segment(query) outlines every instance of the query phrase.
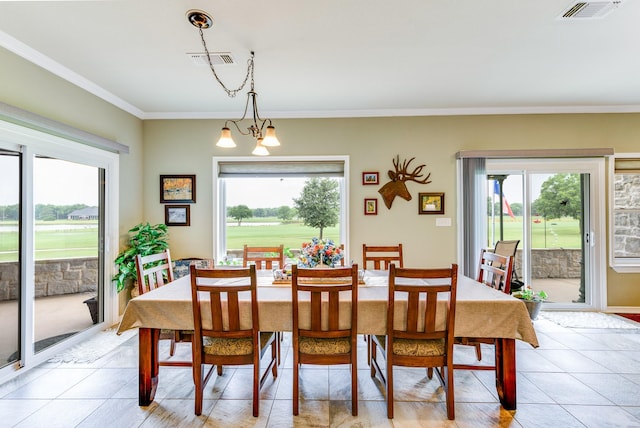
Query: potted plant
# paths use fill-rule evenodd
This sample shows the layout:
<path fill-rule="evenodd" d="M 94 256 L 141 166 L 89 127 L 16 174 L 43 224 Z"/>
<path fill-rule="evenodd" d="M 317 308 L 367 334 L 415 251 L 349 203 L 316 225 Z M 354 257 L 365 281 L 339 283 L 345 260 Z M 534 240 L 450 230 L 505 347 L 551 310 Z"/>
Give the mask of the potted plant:
<path fill-rule="evenodd" d="M 137 275 L 135 258 L 139 254 L 144 256 L 161 252 L 168 248 L 168 227 L 164 224 L 160 224 L 152 225 L 147 222 L 139 224 L 128 231 L 131 234 L 128 246 L 118 254 L 115 260 L 117 271 L 112 280 L 116 282 L 116 288 L 118 292 L 124 290 L 127 280 L 137 281 Z"/>
<path fill-rule="evenodd" d="M 536 319 L 541 309 L 542 303 L 548 298 L 548 294 L 542 290 L 538 292 L 534 292 L 529 286 L 526 286 L 521 289 L 513 294 L 513 296 L 520 299 L 524 301 L 528 311 L 531 319 L 534 320 Z"/>

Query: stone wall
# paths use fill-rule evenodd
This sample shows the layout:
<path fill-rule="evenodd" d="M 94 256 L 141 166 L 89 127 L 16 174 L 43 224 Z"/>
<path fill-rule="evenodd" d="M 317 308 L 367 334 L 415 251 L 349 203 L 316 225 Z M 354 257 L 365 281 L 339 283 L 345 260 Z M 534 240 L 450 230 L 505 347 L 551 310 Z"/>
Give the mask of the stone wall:
<path fill-rule="evenodd" d="M 35 267 L 35 298 L 56 295 L 96 291 L 98 279 L 98 260 L 95 256 L 91 258 L 80 258 L 37 261 Z M 19 267 L 17 262 L 2 262 L 0 266 L 0 300 L 17 300 L 19 281 Z"/>
<path fill-rule="evenodd" d="M 630 173 L 626 174 L 616 173 L 614 176 L 614 238 L 613 245 L 614 257 L 618 257 L 623 258 L 627 257 L 632 258 L 640 257 L 640 175 Z"/>

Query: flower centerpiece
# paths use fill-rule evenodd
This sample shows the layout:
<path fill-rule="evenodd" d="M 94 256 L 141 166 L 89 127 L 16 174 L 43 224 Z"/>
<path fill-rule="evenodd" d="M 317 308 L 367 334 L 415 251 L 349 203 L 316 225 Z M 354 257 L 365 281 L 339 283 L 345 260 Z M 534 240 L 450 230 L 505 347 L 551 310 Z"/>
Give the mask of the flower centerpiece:
<path fill-rule="evenodd" d="M 334 267 L 343 257 L 343 252 L 341 248 L 334 243 L 332 239 L 322 240 L 315 237 L 310 241 L 312 242 L 303 243 L 300 253 L 298 263 L 298 267 L 312 268 L 323 265 L 330 267 Z"/>

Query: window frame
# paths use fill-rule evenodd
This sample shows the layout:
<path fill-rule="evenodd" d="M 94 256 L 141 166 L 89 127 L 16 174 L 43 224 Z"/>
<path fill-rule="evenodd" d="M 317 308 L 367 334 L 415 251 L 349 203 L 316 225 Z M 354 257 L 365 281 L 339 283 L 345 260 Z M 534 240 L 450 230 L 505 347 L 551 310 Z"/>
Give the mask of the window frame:
<path fill-rule="evenodd" d="M 631 258 L 624 257 L 616 257 L 614 249 L 616 232 L 615 217 L 615 179 L 616 169 L 615 164 L 616 159 L 635 159 L 640 160 L 640 153 L 620 153 L 614 155 L 609 158 L 609 173 L 608 177 L 609 183 L 609 205 L 608 209 L 609 223 L 609 265 L 614 271 L 622 273 L 636 273 L 640 272 L 640 256 Z M 640 176 L 640 172 L 637 174 Z"/>
<path fill-rule="evenodd" d="M 341 210 L 340 217 L 340 238 L 345 247 L 345 259 L 349 261 L 349 187 L 350 176 L 349 155 L 325 155 L 323 156 L 270 156 L 266 158 L 259 158 L 250 156 L 234 157 L 213 157 L 212 161 L 213 181 L 213 195 L 212 199 L 213 203 L 212 216 L 214 236 L 212 253 L 216 260 L 221 260 L 226 254 L 226 221 L 225 189 L 222 182 L 219 178 L 220 170 L 219 164 L 225 162 L 245 162 L 249 163 L 258 162 L 313 162 L 328 161 L 343 162 L 344 170 L 340 190 L 341 194 L 340 201 Z"/>

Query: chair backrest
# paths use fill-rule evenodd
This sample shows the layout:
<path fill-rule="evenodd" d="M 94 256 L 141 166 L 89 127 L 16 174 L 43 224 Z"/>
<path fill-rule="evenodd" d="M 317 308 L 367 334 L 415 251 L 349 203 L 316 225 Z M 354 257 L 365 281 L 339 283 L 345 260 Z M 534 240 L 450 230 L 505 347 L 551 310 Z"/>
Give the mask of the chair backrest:
<path fill-rule="evenodd" d="M 508 294 L 511 292 L 511 282 L 513 270 L 513 261 L 514 257 L 511 255 L 505 256 L 483 249 L 481 252 L 477 281 Z"/>
<path fill-rule="evenodd" d="M 517 248 L 520 240 L 502 240 L 495 243 L 494 253 L 504 256 L 512 256 L 515 258 Z"/>
<path fill-rule="evenodd" d="M 136 263 L 138 290 L 140 295 L 155 289 L 165 284 L 174 280 L 171 258 L 169 249 L 160 253 L 144 256 L 138 254 L 136 257 Z"/>
<path fill-rule="evenodd" d="M 448 350 L 452 349 L 454 336 L 454 329 L 458 265 L 453 263 L 450 268 L 423 269 L 419 268 L 396 268 L 395 264 L 391 264 L 389 271 L 389 291 L 387 316 L 388 344 L 388 349 L 392 349 L 394 339 L 444 339 Z M 395 299 L 402 299 L 408 303 L 396 308 Z M 401 306 L 406 313 L 401 316 L 394 314 Z M 398 326 L 393 320 L 405 320 L 403 325 Z M 437 307 L 439 301 L 442 307 Z M 441 299 L 444 294 L 446 300 Z"/>
<path fill-rule="evenodd" d="M 299 268 L 295 265 L 292 266 L 292 299 L 293 331 L 294 341 L 300 336 L 330 338 L 347 337 L 351 336 L 354 341 L 351 346 L 356 346 L 355 340 L 357 329 L 358 265 L 354 263 L 351 267 L 329 268 L 324 269 L 310 268 Z M 350 310 L 349 318 L 345 321 L 344 305 L 341 305 L 340 297 L 349 304 Z M 308 303 L 308 311 L 299 309 L 301 301 Z M 351 292 L 346 295 L 340 292 Z"/>
<path fill-rule="evenodd" d="M 265 265 L 264 269 L 273 269 L 273 262 L 278 262 L 281 270 L 284 266 L 284 245 L 268 247 L 250 247 L 245 244 L 243 251 L 243 267 L 247 267 L 253 261 L 258 269 L 262 269 L 263 261 Z"/>
<path fill-rule="evenodd" d="M 397 246 L 371 246 L 363 243 L 363 268 L 366 269 L 369 267 L 368 261 L 373 263 L 373 269 L 378 270 L 382 269 L 384 270 L 388 270 L 391 263 L 396 263 L 399 267 L 403 267 L 403 253 L 402 244 L 398 244 Z"/>
<path fill-rule="evenodd" d="M 199 269 L 194 265 L 190 265 L 192 299 L 194 322 L 194 345 L 198 350 L 202 345 L 202 337 L 204 336 L 234 339 L 251 337 L 255 338 L 254 349 L 259 349 L 257 342 L 259 323 L 257 301 L 257 279 L 255 266 L 240 269 L 236 268 Z M 239 294 L 248 292 L 251 300 L 251 319 L 247 318 L 246 314 L 241 314 Z M 207 304 L 202 303 L 207 300 Z"/>

